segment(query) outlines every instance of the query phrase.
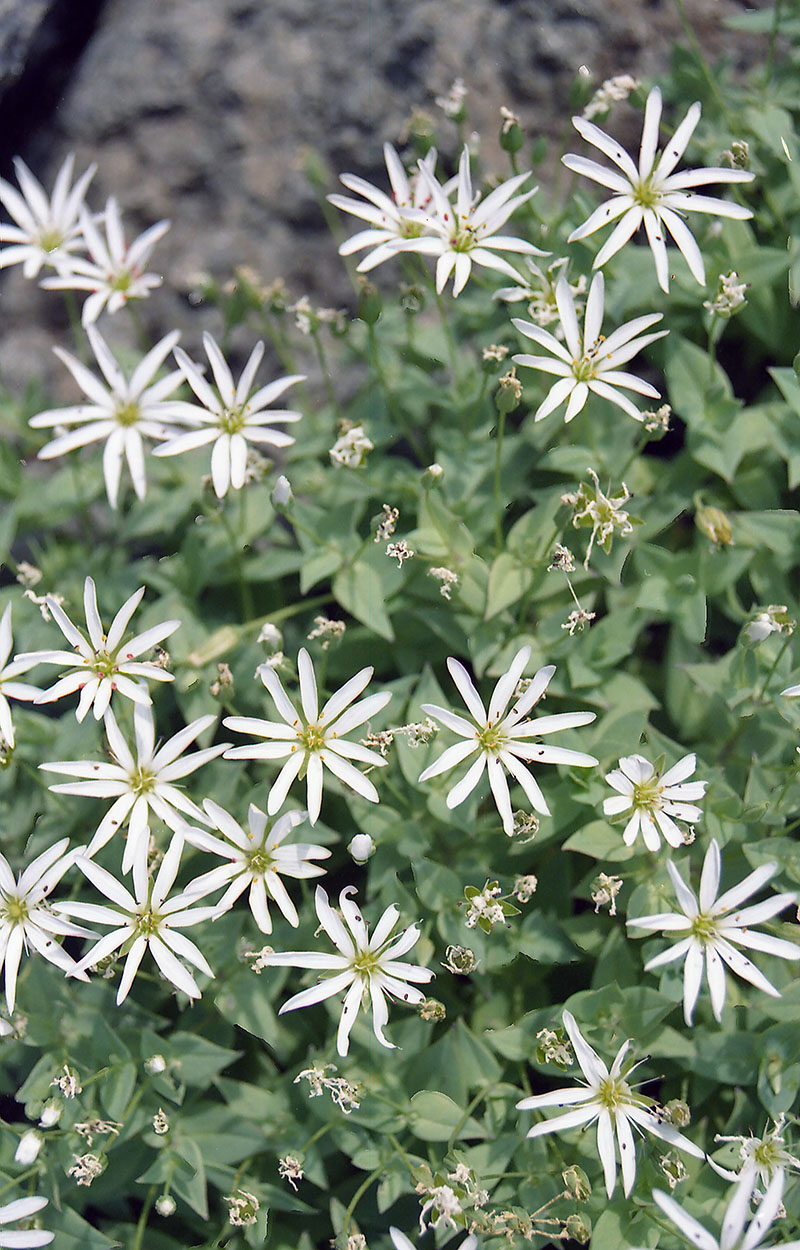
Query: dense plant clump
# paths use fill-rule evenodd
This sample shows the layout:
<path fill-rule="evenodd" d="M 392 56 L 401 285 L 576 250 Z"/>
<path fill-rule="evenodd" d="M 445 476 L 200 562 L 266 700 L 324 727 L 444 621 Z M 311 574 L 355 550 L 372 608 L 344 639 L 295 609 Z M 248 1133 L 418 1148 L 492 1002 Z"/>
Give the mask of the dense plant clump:
<path fill-rule="evenodd" d="M 593 1250 L 800 1248 L 797 1124 L 800 1059 L 797 647 L 800 451 L 800 143 L 797 128 L 800 23 L 781 1 L 735 22 L 764 38 L 765 58 L 745 82 L 681 49 L 660 86 L 621 76 L 592 91 L 576 83 L 574 133 L 552 177 L 509 109 L 499 119 L 505 173 L 484 173 L 462 83 L 439 101 L 441 120 L 414 118 L 404 152 L 387 143 L 382 183 L 344 172 L 345 194 L 319 188 L 354 288 L 353 312 L 320 307 L 249 271 L 197 281 L 214 333 L 146 342 L 136 303 L 157 298 L 161 221 L 132 239 L 113 196 L 99 212 L 70 156 L 49 191 L 17 160 L 17 184 L 1 181 L 0 263 L 65 294 L 74 313 L 60 405 L 38 394 L 2 397 L 0 655 L 0 965 L 3 975 L 0 1247 L 337 1250 L 589 1244 Z M 625 110 L 643 113 L 639 149 L 631 156 L 616 139 Z"/>

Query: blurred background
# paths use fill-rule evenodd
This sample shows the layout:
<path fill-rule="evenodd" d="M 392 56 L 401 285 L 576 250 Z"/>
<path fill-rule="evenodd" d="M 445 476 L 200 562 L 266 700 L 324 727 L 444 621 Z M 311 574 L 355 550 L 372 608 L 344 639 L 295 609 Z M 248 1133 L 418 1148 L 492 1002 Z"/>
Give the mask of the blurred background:
<path fill-rule="evenodd" d="M 218 329 L 218 315 L 198 298 L 204 272 L 224 282 L 238 265 L 250 266 L 266 284 L 283 277 L 291 300 L 307 295 L 318 304 L 352 306 L 353 291 L 320 205 L 324 193 L 338 188 L 338 172 L 357 172 L 385 186 L 381 145 L 387 139 L 400 147 L 429 117 L 439 136 L 446 169 L 458 157 L 459 131 L 437 102 L 460 77 L 468 91 L 465 136 L 478 132 L 484 171 L 508 177 L 508 161 L 497 145 L 501 105 L 516 111 L 527 134 L 519 165 L 526 169 L 532 143 L 541 135 L 550 141 L 536 178 L 548 181 L 582 86 L 585 98 L 609 76 L 628 73 L 647 82 L 669 65 L 675 43 L 686 42 L 674 0 L 267 0 L 0 0 L 0 174 L 14 182 L 12 157 L 19 153 L 49 191 L 64 155 L 76 152 L 76 174 L 94 160 L 99 166 L 88 198 L 96 211 L 113 192 L 123 209 L 128 238 L 164 216 L 173 226 L 156 248 L 150 268 L 164 274 L 164 287 L 138 308 L 152 335 L 180 326 L 191 349 L 203 328 Z M 15 393 L 36 379 L 59 390 L 64 370 L 52 359 L 51 344 L 65 339 L 66 315 L 58 294 L 40 290 L 15 267 L 0 274 L 0 382 Z M 736 0 L 685 0 L 685 9 L 708 56 L 734 74 L 764 55 L 766 40 L 726 28 L 725 19 L 757 6 Z M 615 133 L 636 143 L 641 120 L 624 104 L 614 116 Z"/>

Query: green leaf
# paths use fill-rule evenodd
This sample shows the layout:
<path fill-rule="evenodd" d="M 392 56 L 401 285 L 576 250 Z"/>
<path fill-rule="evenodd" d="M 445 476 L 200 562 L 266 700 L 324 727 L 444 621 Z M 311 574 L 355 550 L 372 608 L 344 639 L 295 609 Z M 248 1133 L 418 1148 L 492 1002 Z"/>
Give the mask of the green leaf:
<path fill-rule="evenodd" d="M 410 1100 L 409 1127 L 420 1140 L 431 1142 L 446 1142 L 455 1134 L 458 1141 L 463 1137 L 482 1137 L 486 1135 L 483 1127 L 471 1118 L 467 1118 L 464 1111 L 447 1095 L 438 1091 L 422 1090 L 414 1094 Z"/>
<path fill-rule="evenodd" d="M 604 820 L 597 820 L 591 822 L 570 836 L 563 845 L 564 850 L 577 852 L 602 861 L 613 862 L 621 862 L 634 858 L 635 848 L 626 846 L 622 839 L 622 827 L 615 829 Z"/>
<path fill-rule="evenodd" d="M 533 578 L 533 572 L 529 565 L 523 564 L 513 555 L 503 552 L 494 561 L 490 569 L 486 609 L 484 619 L 489 620 L 514 603 L 526 592 Z"/>
<path fill-rule="evenodd" d="M 384 590 L 381 577 L 376 568 L 365 560 L 359 560 L 336 573 L 332 587 L 334 595 L 343 608 L 368 628 L 390 641 L 394 640 L 395 635 L 385 605 Z"/>

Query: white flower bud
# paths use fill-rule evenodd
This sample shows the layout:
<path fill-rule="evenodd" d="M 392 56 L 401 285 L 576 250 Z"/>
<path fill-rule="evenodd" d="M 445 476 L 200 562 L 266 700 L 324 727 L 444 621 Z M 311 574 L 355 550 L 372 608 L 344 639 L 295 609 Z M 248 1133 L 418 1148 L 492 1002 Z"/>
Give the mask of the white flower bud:
<path fill-rule="evenodd" d="M 35 1161 L 43 1144 L 43 1136 L 36 1130 L 32 1129 L 25 1132 L 21 1137 L 15 1152 L 14 1161 L 24 1165 L 29 1165 Z"/>
<path fill-rule="evenodd" d="M 166 1069 L 167 1064 L 163 1055 L 158 1054 L 152 1056 L 146 1060 L 144 1066 L 146 1072 L 150 1075 L 155 1075 L 163 1073 Z"/>
<path fill-rule="evenodd" d="M 176 1203 L 173 1197 L 168 1194 L 163 1194 L 156 1199 L 155 1208 L 158 1214 L 164 1217 L 172 1216 L 176 1209 Z"/>
<path fill-rule="evenodd" d="M 276 482 L 271 495 L 271 500 L 274 508 L 279 511 L 283 510 L 289 507 L 293 501 L 293 494 L 291 486 L 285 475 L 280 475 Z"/>
<path fill-rule="evenodd" d="M 54 1099 L 50 1099 L 43 1105 L 39 1121 L 40 1126 L 44 1128 L 52 1127 L 58 1122 L 61 1117 L 63 1109 L 62 1104 Z"/>
<path fill-rule="evenodd" d="M 361 833 L 354 836 L 348 845 L 348 850 L 356 863 L 361 864 L 366 863 L 373 853 L 375 848 L 373 840 L 370 835 Z"/>
<path fill-rule="evenodd" d="M 283 641 L 283 637 L 279 628 L 270 622 L 266 622 L 262 627 L 257 638 L 257 642 L 263 643 L 274 651 L 281 648 Z"/>

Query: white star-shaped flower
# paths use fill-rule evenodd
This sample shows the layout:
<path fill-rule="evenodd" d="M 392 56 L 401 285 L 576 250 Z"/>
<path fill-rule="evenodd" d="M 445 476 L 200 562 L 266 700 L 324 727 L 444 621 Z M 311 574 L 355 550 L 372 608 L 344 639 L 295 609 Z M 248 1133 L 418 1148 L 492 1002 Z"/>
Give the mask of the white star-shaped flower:
<path fill-rule="evenodd" d="M 271 898 L 292 926 L 298 927 L 300 917 L 280 877 L 309 878 L 325 874 L 325 869 L 310 861 L 330 857 L 330 851 L 319 845 L 303 843 L 284 843 L 292 830 L 307 819 L 307 813 L 295 810 L 286 813 L 273 824 L 259 808 L 251 804 L 248 811 L 248 831 L 244 830 L 227 811 L 211 800 L 205 799 L 203 805 L 210 820 L 224 836 L 223 840 L 203 830 L 188 828 L 184 831 L 186 841 L 199 848 L 222 857 L 227 863 L 197 878 L 194 884 L 205 894 L 224 885 L 228 887 L 213 911 L 215 918 L 230 909 L 243 892 L 249 888 L 249 903 L 252 914 L 260 930 L 269 935 L 273 930 L 267 902 Z"/>
<path fill-rule="evenodd" d="M 782 1171 L 776 1173 L 761 1200 L 755 1215 L 746 1226 L 751 1201 L 757 1178 L 756 1169 L 745 1169 L 736 1185 L 723 1220 L 719 1238 L 712 1234 L 665 1192 L 653 1190 L 653 1199 L 695 1250 L 800 1250 L 800 1240 L 783 1241 L 766 1246 L 763 1240 L 780 1211 L 785 1177 Z"/>
<path fill-rule="evenodd" d="M 302 413 L 292 410 L 267 408 L 289 388 L 304 379 L 304 375 L 284 376 L 253 391 L 254 378 L 264 351 L 264 342 L 256 344 L 236 385 L 222 353 L 211 335 L 204 332 L 203 342 L 214 376 L 216 390 L 206 381 L 200 368 L 178 347 L 174 354 L 182 373 L 201 404 L 181 403 L 173 406 L 171 417 L 180 423 L 202 427 L 175 435 L 154 450 L 156 456 L 173 456 L 212 443 L 211 476 L 217 498 L 223 498 L 230 487 L 241 489 L 245 482 L 248 444 L 284 448 L 296 442 L 292 436 L 271 426 L 268 422 L 283 424 L 300 421 Z"/>
<path fill-rule="evenodd" d="M 13 661 L 8 662 L 13 648 L 12 619 L 12 606 L 8 604 L 0 620 L 0 737 L 10 749 L 15 746 L 15 733 L 8 698 L 23 701 L 32 701 L 38 698 L 40 691 L 37 687 L 17 681 L 16 678 L 29 670 L 38 661 L 32 660 L 28 661 L 24 655 L 15 657 Z"/>
<path fill-rule="evenodd" d="M 184 840 L 180 834 L 175 834 L 154 878 L 148 875 L 146 865 L 139 861 L 134 869 L 133 895 L 111 874 L 87 858 L 78 857 L 75 862 L 95 887 L 113 903 L 115 907 L 79 902 L 56 903 L 55 910 L 103 925 L 113 926 L 113 931 L 97 941 L 69 974 L 85 976 L 87 969 L 107 958 L 116 950 L 127 947 L 125 963 L 116 998 L 117 1005 L 121 1004 L 128 994 L 145 952 L 148 948 L 161 972 L 175 986 L 193 999 L 200 998 L 200 991 L 193 976 L 181 960 L 185 960 L 207 976 L 213 977 L 213 972 L 198 947 L 180 931 L 210 918 L 215 909 L 211 907 L 192 907 L 201 895 L 196 884 L 168 899 L 168 895 L 176 879 Z"/>
<path fill-rule="evenodd" d="M 89 252 L 89 259 L 72 258 L 67 272 L 43 279 L 40 285 L 48 289 L 85 290 L 91 292 L 83 305 L 81 319 L 85 328 L 94 323 L 104 309 L 112 314 L 125 306 L 128 300 L 145 298 L 164 281 L 162 275 L 144 272 L 154 247 L 169 229 L 170 221 L 163 220 L 148 228 L 130 243 L 126 244 L 119 205 L 114 197 L 109 197 L 104 214 L 105 238 L 91 216 L 84 208 L 80 220 L 81 230 Z"/>
<path fill-rule="evenodd" d="M 551 1119 L 535 1124 L 526 1135 L 533 1138 L 597 1121 L 597 1148 L 603 1167 L 608 1197 L 614 1193 L 617 1175 L 615 1136 L 618 1146 L 625 1197 L 629 1196 L 634 1184 L 636 1169 L 635 1144 L 631 1125 L 650 1133 L 671 1145 L 699 1158 L 706 1157 L 702 1150 L 652 1110 L 652 1102 L 634 1089 L 627 1080 L 637 1064 L 622 1071 L 632 1041 L 626 1040 L 619 1049 L 610 1069 L 583 1037 L 571 1013 L 564 1009 L 563 1021 L 586 1083 L 524 1098 L 516 1104 L 518 1109 L 530 1109 L 554 1106 L 575 1108 Z"/>
<path fill-rule="evenodd" d="M 106 635 L 98 610 L 96 588 L 93 578 L 87 576 L 84 587 L 85 634 L 75 626 L 57 601 L 49 595 L 45 601 L 51 614 L 74 651 L 46 650 L 20 654 L 14 659 L 25 664 L 53 663 L 68 667 L 69 671 L 47 690 L 36 693 L 36 703 L 53 702 L 77 690 L 81 691 L 76 713 L 77 721 L 82 722 L 91 707 L 96 721 L 103 717 L 115 690 L 134 702 L 151 704 L 145 680 L 171 681 L 174 677 L 157 664 L 136 659 L 171 634 L 181 625 L 179 620 L 166 621 L 124 641 L 126 629 L 145 592 L 144 586 L 130 596 L 116 614 Z"/>
<path fill-rule="evenodd" d="M 455 203 L 424 162 L 420 164 L 420 176 L 428 190 L 433 211 L 426 216 L 427 233 L 420 237 L 401 240 L 395 246 L 398 251 L 410 251 L 436 256 L 436 288 L 440 294 L 453 272 L 453 296 L 458 297 L 469 278 L 473 263 L 498 271 L 518 282 L 520 275 L 509 262 L 496 254 L 497 250 L 541 256 L 548 254 L 525 240 L 497 233 L 518 207 L 532 197 L 539 188 L 518 194 L 519 189 L 531 173 L 517 175 L 501 183 L 484 198 L 473 192 L 468 147 L 464 146 L 455 185 Z"/>
<path fill-rule="evenodd" d="M 339 255 L 349 255 L 367 248 L 373 248 L 357 265 L 358 272 L 367 272 L 397 254 L 396 242 L 421 236 L 427 229 L 425 214 L 431 200 L 430 190 L 418 171 L 409 176 L 393 147 L 385 142 L 383 151 L 392 191 L 391 197 L 359 176 L 348 174 L 340 175 L 340 180 L 347 189 L 363 197 L 361 201 L 338 194 L 328 195 L 328 201 L 338 208 L 371 224 L 369 229 L 359 231 L 339 247 Z M 436 149 L 431 149 L 420 164 L 433 175 L 437 156 Z"/>
<path fill-rule="evenodd" d="M 387 763 L 378 753 L 348 739 L 346 735 L 382 710 L 392 697 L 390 692 L 374 694 L 350 706 L 370 681 L 374 670 L 370 665 L 362 669 L 329 698 L 320 712 L 314 666 L 304 647 L 298 655 L 301 712 L 290 702 L 275 671 L 267 665 L 260 666 L 259 674 L 282 719 L 282 723 L 250 717 L 228 717 L 222 722 L 227 728 L 275 740 L 226 750 L 225 759 L 286 760 L 269 793 L 267 811 L 271 817 L 279 811 L 295 778 L 304 774 L 307 782 L 307 805 L 310 824 L 316 824 L 321 808 L 324 766 L 341 781 L 370 802 L 379 802 L 379 795 L 372 782 L 349 761 L 354 760 L 375 767 L 383 767 Z"/>
<path fill-rule="evenodd" d="M 676 944 L 647 962 L 645 972 L 684 958 L 684 1014 L 687 1025 L 691 1025 L 705 965 L 713 1013 L 720 1022 L 726 994 L 725 964 L 735 974 L 771 996 L 780 997 L 780 993 L 749 959 L 735 947 L 740 946 L 791 960 L 800 960 L 800 945 L 754 930 L 750 927 L 772 918 L 798 899 L 796 893 L 783 893 L 743 909 L 739 905 L 763 887 L 778 870 L 777 863 L 768 863 L 757 868 L 738 884 L 717 897 L 721 878 L 721 857 L 718 843 L 712 839 L 704 860 L 698 897 L 689 887 L 671 861 L 666 864 L 682 911 L 628 919 L 627 924 L 644 930 L 686 934 Z"/>
<path fill-rule="evenodd" d="M 391 1225 L 389 1232 L 392 1243 L 396 1250 L 416 1250 L 413 1244 L 407 1236 L 400 1230 Z M 468 1234 L 459 1245 L 458 1250 L 477 1250 L 478 1244 L 477 1238 L 472 1234 Z"/>
<path fill-rule="evenodd" d="M 351 885 L 340 892 L 339 906 L 346 925 L 330 904 L 326 892 L 318 885 L 315 894 L 315 906 L 320 924 L 339 952 L 335 955 L 315 952 L 274 953 L 263 956 L 263 966 L 286 966 L 327 971 L 334 973 L 315 986 L 297 993 L 284 1004 L 279 1014 L 305 1007 L 346 991 L 337 1036 L 337 1050 L 340 1057 L 348 1054 L 350 1033 L 362 1003 L 371 1004 L 375 1037 L 386 1048 L 395 1048 L 382 1032 L 388 1020 L 387 996 L 413 1004 L 424 1001 L 424 994 L 407 982 L 428 983 L 434 975 L 430 970 L 404 961 L 400 958 L 413 948 L 420 935 L 417 925 L 410 926 L 394 939 L 390 936 L 399 918 L 399 909 L 392 904 L 384 911 L 370 938 L 367 926 L 351 897 L 357 891 Z"/>
<path fill-rule="evenodd" d="M 54 1233 L 39 1229 L 23 1231 L 5 1231 L 0 1227 L 0 1250 L 31 1250 L 51 1244 L 55 1237 Z M 48 1200 L 40 1195 L 15 1200 L 0 1208 L 0 1226 L 20 1220 L 27 1220 L 47 1205 Z"/>
<path fill-rule="evenodd" d="M 174 431 L 165 423 L 171 416 L 172 405 L 167 400 L 184 380 L 178 369 L 154 383 L 154 377 L 179 338 L 179 331 L 174 331 L 163 338 L 146 355 L 127 378 L 97 329 L 91 325 L 86 328 L 90 344 L 106 381 L 106 385 L 75 357 L 58 347 L 53 349 L 90 401 L 67 408 L 48 410 L 33 417 L 29 423 L 33 428 L 76 427 L 66 433 L 62 431 L 38 452 L 39 459 L 50 459 L 104 438 L 103 468 L 109 503 L 113 509 L 117 504 L 123 456 L 127 459 L 134 490 L 141 500 L 146 494 L 146 482 L 143 436 L 159 440 L 167 439 Z"/>
<path fill-rule="evenodd" d="M 534 739 L 565 729 L 588 724 L 595 720 L 595 712 L 566 713 L 529 719 L 528 714 L 542 697 L 555 671 L 555 666 L 546 666 L 538 670 L 525 691 L 506 712 L 530 657 L 531 647 L 525 646 L 518 651 L 509 669 L 497 682 L 487 711 L 467 671 L 457 659 L 449 658 L 446 664 L 473 720 L 467 719 L 437 705 L 423 704 L 421 709 L 465 740 L 446 749 L 440 757 L 420 774 L 419 781 L 424 781 L 449 770 L 473 755 L 478 754 L 465 775 L 450 791 L 446 800 L 448 808 L 453 809 L 465 800 L 488 770 L 489 783 L 507 835 L 512 836 L 514 824 L 506 771 L 521 785 L 535 811 L 549 816 L 549 809 L 539 786 L 526 764 L 532 762 L 591 767 L 599 762 L 591 755 L 569 749 L 543 745 Z"/>
<path fill-rule="evenodd" d="M 800 1171 L 800 1159 L 790 1152 L 783 1136 L 786 1120 L 785 1114 L 781 1113 L 773 1122 L 773 1128 L 765 1128 L 762 1137 L 755 1137 L 751 1130 L 748 1136 L 715 1134 L 715 1142 L 738 1144 L 741 1163 L 738 1173 L 724 1168 L 713 1160 L 708 1160 L 716 1172 L 731 1181 L 738 1181 L 745 1170 L 754 1169 L 758 1180 L 763 1186 L 767 1187 L 777 1171 Z"/>
<path fill-rule="evenodd" d="M 22 262 L 25 278 L 36 278 L 43 264 L 51 266 L 60 272 L 74 263 L 74 252 L 86 248 L 79 220 L 87 189 L 96 169 L 94 163 L 83 173 L 74 186 L 70 187 L 74 165 L 74 154 L 70 154 L 64 161 L 56 177 L 52 195 L 49 199 L 42 186 L 19 157 L 13 159 L 20 190 L 0 178 L 0 200 L 16 225 L 0 225 L 0 242 L 10 244 L 0 249 L 0 269 Z"/>
<path fill-rule="evenodd" d="M 697 767 L 696 754 L 686 756 L 661 776 L 656 773 L 653 765 L 639 754 L 619 759 L 619 767 L 606 775 L 605 779 L 619 795 L 604 799 L 603 810 L 606 817 L 631 812 L 623 834 L 624 845 L 633 846 L 640 832 L 647 850 L 654 852 L 660 848 L 662 836 L 675 849 L 685 844 L 686 839 L 673 817 L 692 825 L 702 818 L 702 810 L 694 805 L 694 801 L 703 797 L 708 783 L 704 781 L 685 782 Z"/>
<path fill-rule="evenodd" d="M 205 814 L 174 783 L 224 752 L 230 744 L 222 743 L 182 756 L 187 747 L 217 720 L 213 713 L 196 719 L 156 749 L 155 725 L 151 706 L 137 703 L 134 707 L 134 726 L 137 756 L 133 756 L 110 708 L 105 715 L 105 727 L 113 763 L 90 761 L 62 761 L 40 764 L 41 769 L 82 779 L 49 787 L 53 792 L 115 799 L 96 830 L 85 854 L 90 857 L 106 844 L 124 823 L 128 821 L 128 832 L 121 870 L 126 873 L 137 864 L 146 865 L 150 812 L 175 832 L 183 830 L 188 818 L 207 824 Z"/>
<path fill-rule="evenodd" d="M 651 384 L 621 368 L 647 345 L 666 335 L 666 330 L 642 333 L 662 319 L 662 314 L 643 315 L 624 324 L 606 337 L 601 333 L 604 313 L 604 277 L 597 273 L 591 284 L 587 299 L 582 334 L 579 326 L 573 294 L 563 273 L 556 284 L 555 295 L 564 339 L 564 343 L 540 326 L 517 318 L 512 319 L 514 327 L 552 355 L 548 356 L 517 354 L 512 359 L 517 364 L 556 375 L 558 379 L 536 411 L 534 418 L 538 422 L 568 400 L 564 422 L 570 422 L 585 406 L 590 393 L 594 393 L 619 407 L 637 420 L 642 420 L 642 413 L 621 390 L 629 390 L 654 399 L 660 399 L 660 392 Z"/>
<path fill-rule="evenodd" d="M 56 936 L 95 936 L 91 931 L 73 925 L 55 915 L 48 899 L 49 894 L 75 860 L 75 852 L 66 853 L 69 839 L 65 838 L 56 843 L 34 859 L 16 880 L 7 860 L 0 853 L 0 967 L 4 966 L 6 1003 L 10 1015 L 14 1011 L 16 996 L 16 981 L 22 953 L 32 949 L 64 971 L 72 972 L 76 970 L 75 962 L 55 940 Z"/>
<path fill-rule="evenodd" d="M 705 268 L 700 250 L 684 219 L 686 212 L 698 212 L 742 220 L 752 217 L 752 211 L 737 204 L 694 192 L 695 187 L 717 182 L 740 183 L 752 181 L 754 174 L 742 170 L 713 167 L 673 172 L 687 146 L 701 115 L 700 103 L 693 104 L 656 162 L 663 97 L 656 86 L 649 94 L 646 104 L 638 167 L 617 141 L 591 122 L 579 117 L 573 117 L 573 124 L 583 138 L 597 148 L 617 166 L 616 171 L 583 156 L 568 154 L 561 159 L 568 168 L 610 189 L 614 194 L 569 236 L 568 243 L 587 237 L 610 222 L 620 219 L 595 258 L 594 268 L 602 267 L 643 224 L 653 254 L 659 284 L 664 291 L 669 291 L 669 264 L 665 236 L 665 229 L 680 249 L 692 274 L 700 285 L 705 285 Z"/>

